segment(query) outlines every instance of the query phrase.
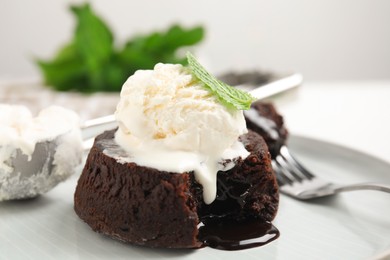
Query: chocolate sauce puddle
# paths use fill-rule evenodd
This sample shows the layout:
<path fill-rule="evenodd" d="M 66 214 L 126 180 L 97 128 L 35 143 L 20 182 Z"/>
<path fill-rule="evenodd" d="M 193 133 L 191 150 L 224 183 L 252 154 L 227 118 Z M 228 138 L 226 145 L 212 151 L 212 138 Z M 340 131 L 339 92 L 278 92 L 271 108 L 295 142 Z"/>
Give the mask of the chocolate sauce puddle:
<path fill-rule="evenodd" d="M 277 228 L 270 223 L 257 220 L 253 221 L 241 223 L 231 222 L 222 224 L 206 225 L 200 227 L 199 230 L 198 238 L 203 244 L 203 246 L 207 246 L 216 249 L 234 251 L 262 246 L 278 238 L 280 234 Z"/>

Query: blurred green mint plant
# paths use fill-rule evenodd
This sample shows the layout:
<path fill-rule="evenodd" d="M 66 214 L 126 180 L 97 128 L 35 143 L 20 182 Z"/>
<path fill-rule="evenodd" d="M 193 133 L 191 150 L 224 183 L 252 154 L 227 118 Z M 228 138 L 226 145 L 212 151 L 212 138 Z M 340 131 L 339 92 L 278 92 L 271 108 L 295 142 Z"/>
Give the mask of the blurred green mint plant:
<path fill-rule="evenodd" d="M 187 29 L 177 25 L 173 25 L 164 32 L 155 32 L 145 35 L 136 36 L 129 40 L 122 47 L 116 47 L 113 33 L 104 21 L 94 13 L 89 4 L 84 4 L 80 6 L 71 6 L 71 10 L 77 20 L 75 31 L 71 41 L 58 50 L 54 58 L 50 60 L 43 60 L 39 59 L 36 61 L 44 77 L 45 84 L 59 91 L 67 91 L 71 90 L 89 93 L 100 91 L 112 92 L 119 91 L 127 78 L 139 69 L 152 69 L 156 63 L 178 63 L 186 65 L 187 61 L 185 54 L 179 55 L 178 50 L 183 47 L 195 45 L 204 38 L 204 28 L 200 26 Z"/>

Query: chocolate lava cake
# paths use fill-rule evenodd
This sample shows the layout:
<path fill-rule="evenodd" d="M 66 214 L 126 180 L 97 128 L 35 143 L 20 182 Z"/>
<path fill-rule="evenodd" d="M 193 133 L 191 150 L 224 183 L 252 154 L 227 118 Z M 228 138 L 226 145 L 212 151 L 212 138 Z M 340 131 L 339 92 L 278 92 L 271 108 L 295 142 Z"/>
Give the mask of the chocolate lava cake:
<path fill-rule="evenodd" d="M 275 158 L 279 153 L 280 149 L 285 143 L 288 136 L 288 132 L 284 125 L 284 121 L 282 116 L 278 113 L 276 109 L 272 103 L 260 101 L 255 101 L 257 102 L 252 103 L 250 110 L 244 111 L 244 114 L 247 125 L 247 128 L 259 134 L 263 137 L 267 144 L 272 158 Z"/>
<path fill-rule="evenodd" d="M 141 166 L 131 162 L 125 162 L 120 159 L 128 156 L 125 151 L 116 144 L 114 138 L 115 130 L 110 130 L 98 136 L 89 154 L 84 168 L 78 182 L 74 198 L 74 207 L 77 214 L 84 221 L 95 231 L 125 242 L 153 247 L 182 248 L 197 248 L 203 245 L 198 236 L 201 225 L 215 225 L 226 222 L 242 223 L 253 220 L 268 223 L 273 220 L 277 212 L 279 199 L 278 187 L 272 167 L 270 154 L 264 139 L 253 131 L 239 137 L 241 141 L 250 154 L 245 160 L 238 158 L 233 169 L 218 172 L 217 187 L 217 197 L 211 204 L 207 205 L 203 202 L 202 186 L 196 182 L 193 172 L 174 173 Z"/>

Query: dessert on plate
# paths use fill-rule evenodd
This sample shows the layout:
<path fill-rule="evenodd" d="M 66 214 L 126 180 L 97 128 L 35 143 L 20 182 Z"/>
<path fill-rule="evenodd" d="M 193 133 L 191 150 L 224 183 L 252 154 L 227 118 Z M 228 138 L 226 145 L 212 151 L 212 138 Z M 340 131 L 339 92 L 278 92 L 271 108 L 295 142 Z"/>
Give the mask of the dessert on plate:
<path fill-rule="evenodd" d="M 258 133 L 247 129 L 243 111 L 237 107 L 249 108 L 252 98 L 245 93 L 232 93 L 212 84 L 226 85 L 211 76 L 189 55 L 190 68 L 171 64 L 157 64 L 154 69 L 138 71 L 123 84 L 120 100 L 115 114 L 119 127 L 103 133 L 96 138 L 76 187 L 74 202 L 75 213 L 95 231 L 125 242 L 153 247 L 184 248 L 198 248 L 206 245 L 219 248 L 233 250 L 267 243 L 254 240 L 262 235 L 268 234 L 269 242 L 278 236 L 278 232 L 270 223 L 276 216 L 279 199 L 278 187 L 271 163 L 271 158 L 266 142 Z M 248 232 L 255 227 L 256 232 Z M 246 244 L 242 240 L 252 241 Z"/>

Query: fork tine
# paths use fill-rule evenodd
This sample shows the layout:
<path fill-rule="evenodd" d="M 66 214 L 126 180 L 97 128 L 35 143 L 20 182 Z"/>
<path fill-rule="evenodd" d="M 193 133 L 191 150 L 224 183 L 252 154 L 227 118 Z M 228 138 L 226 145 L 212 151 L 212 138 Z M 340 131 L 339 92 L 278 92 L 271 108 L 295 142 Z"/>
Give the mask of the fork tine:
<path fill-rule="evenodd" d="M 298 171 L 302 173 L 305 178 L 310 179 L 314 178 L 315 176 L 300 163 L 291 155 L 287 147 L 286 146 L 282 146 L 280 150 L 280 153 L 285 159 L 289 165 L 293 165 Z"/>
<path fill-rule="evenodd" d="M 278 155 L 275 159 L 277 163 L 284 172 L 285 175 L 289 177 L 292 181 L 298 182 L 302 182 L 302 181 L 307 178 L 301 174 L 294 166 L 285 159 L 282 155 Z"/>
<path fill-rule="evenodd" d="M 278 186 L 282 186 L 287 184 L 290 185 L 292 184 L 292 180 L 286 176 L 283 172 L 283 171 L 279 165 L 278 165 L 276 161 L 272 160 L 272 166 L 276 174 L 278 184 L 280 185 Z"/>
<path fill-rule="evenodd" d="M 329 196 L 342 191 L 347 191 L 363 189 L 377 190 L 381 191 L 390 192 L 390 186 L 381 184 L 363 183 L 351 185 L 338 185 L 322 179 L 315 176 L 296 160 L 294 158 L 289 152 L 287 147 L 283 146 L 280 151 L 280 154 L 276 158 L 272 159 L 272 166 L 276 175 L 279 186 L 282 193 L 301 200 L 306 200 L 319 197 Z"/>

